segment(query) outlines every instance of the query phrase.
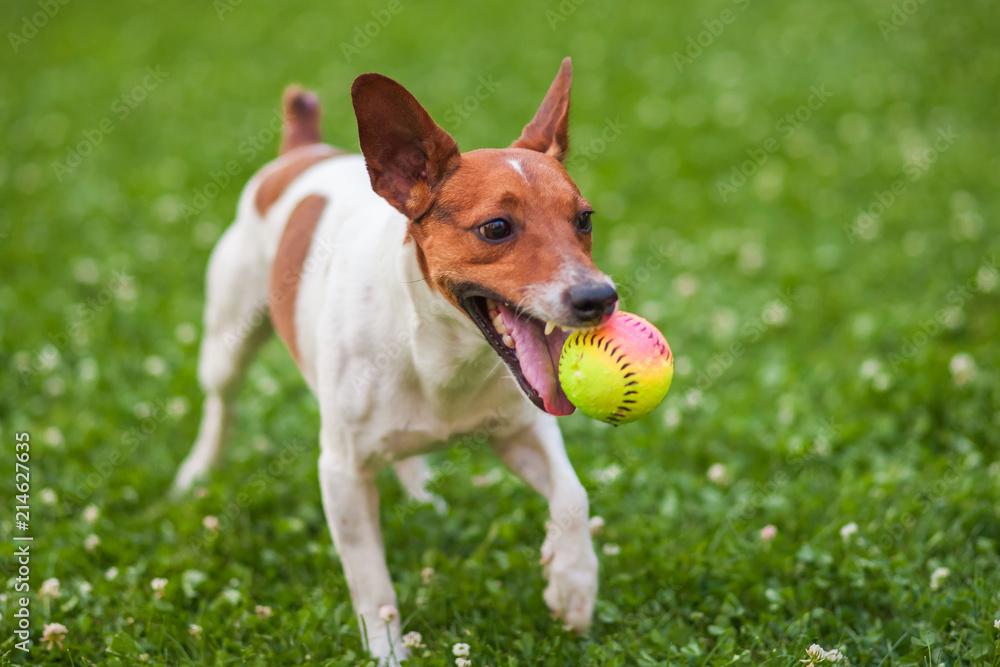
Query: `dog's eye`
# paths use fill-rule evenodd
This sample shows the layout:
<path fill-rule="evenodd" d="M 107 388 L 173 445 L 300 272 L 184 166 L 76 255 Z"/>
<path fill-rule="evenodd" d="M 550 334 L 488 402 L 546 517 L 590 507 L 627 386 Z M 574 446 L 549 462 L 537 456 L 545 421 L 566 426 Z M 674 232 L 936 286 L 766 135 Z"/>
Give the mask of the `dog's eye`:
<path fill-rule="evenodd" d="M 592 230 L 592 222 L 591 217 L 593 213 L 592 211 L 586 211 L 578 215 L 574 223 L 577 230 L 582 233 L 590 233 Z"/>
<path fill-rule="evenodd" d="M 499 241 L 508 238 L 512 232 L 511 224 L 507 221 L 502 219 L 497 219 L 484 223 L 478 227 L 480 234 L 486 239 L 490 241 Z"/>

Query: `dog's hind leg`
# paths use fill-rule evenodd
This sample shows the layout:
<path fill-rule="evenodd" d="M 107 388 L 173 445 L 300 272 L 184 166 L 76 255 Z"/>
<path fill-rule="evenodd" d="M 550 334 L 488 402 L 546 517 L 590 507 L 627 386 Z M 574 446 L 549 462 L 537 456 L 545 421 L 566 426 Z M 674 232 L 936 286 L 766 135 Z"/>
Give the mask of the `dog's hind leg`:
<path fill-rule="evenodd" d="M 447 513 L 448 506 L 444 499 L 429 490 L 427 485 L 434 479 L 425 456 L 413 456 L 396 462 L 393 466 L 397 476 L 412 501 L 423 504 L 431 504 L 439 515 Z"/>
<path fill-rule="evenodd" d="M 225 233 L 213 251 L 208 270 L 204 331 L 199 360 L 198 376 L 205 394 L 201 424 L 194 446 L 180 467 L 174 481 L 175 491 L 184 491 L 200 478 L 204 477 L 219 455 L 232 417 L 233 407 L 245 370 L 262 344 L 270 337 L 272 327 L 268 311 L 268 286 L 269 266 L 248 235 L 253 231 L 237 221 Z"/>

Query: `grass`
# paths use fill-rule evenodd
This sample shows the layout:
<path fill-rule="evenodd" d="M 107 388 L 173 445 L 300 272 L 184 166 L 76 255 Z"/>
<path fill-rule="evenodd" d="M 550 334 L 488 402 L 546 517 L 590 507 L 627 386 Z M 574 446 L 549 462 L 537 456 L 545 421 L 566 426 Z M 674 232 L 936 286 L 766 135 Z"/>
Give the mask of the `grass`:
<path fill-rule="evenodd" d="M 506 472 L 485 488 L 472 480 L 499 467 L 489 448 L 474 440 L 435 457 L 450 515 L 409 507 L 391 475 L 381 478 L 384 534 L 406 629 L 424 636 L 413 665 L 452 665 L 451 645 L 468 642 L 475 665 L 799 665 L 811 643 L 843 651 L 853 665 L 996 665 L 1000 588 L 1000 430 L 998 232 L 1000 174 L 995 86 L 1000 70 L 996 3 L 805 2 L 605 3 L 362 3 L 109 2 L 92 7 L 70 1 L 34 33 L 22 21 L 43 10 L 34 1 L 3 4 L 3 26 L 24 39 L 0 50 L 0 125 L 4 132 L 0 171 L 0 430 L 7 474 L 0 537 L 12 552 L 14 437 L 30 433 L 33 634 L 31 655 L 15 650 L 15 563 L 6 558 L 0 605 L 0 663 L 21 664 L 200 664 L 366 665 L 344 580 L 321 511 L 316 471 L 317 408 L 284 349 L 272 341 L 248 375 L 236 431 L 221 467 L 200 496 L 177 504 L 166 499 L 170 479 L 196 433 L 200 396 L 195 377 L 204 266 L 247 177 L 277 150 L 270 125 L 284 85 L 295 80 L 320 92 L 330 142 L 357 149 L 348 89 L 356 73 L 379 70 L 405 83 L 464 148 L 507 145 L 531 116 L 564 55 L 575 57 L 572 174 L 597 210 L 595 258 L 622 286 L 627 306 L 661 326 L 677 354 L 677 375 L 665 405 L 640 423 L 612 430 L 578 416 L 563 420 L 571 457 L 607 527 L 599 537 L 601 589 L 593 631 L 583 640 L 565 634 L 547 617 L 537 556 L 547 509 L 540 499 Z M 61 650 L 39 646 L 43 624 L 59 622 L 69 629 Z M 366 42 L 358 36 L 374 13 L 387 24 Z M 60 580 L 60 597 L 41 599 L 38 588 L 49 577 Z M 161 598 L 150 588 L 153 578 L 168 579 Z"/>

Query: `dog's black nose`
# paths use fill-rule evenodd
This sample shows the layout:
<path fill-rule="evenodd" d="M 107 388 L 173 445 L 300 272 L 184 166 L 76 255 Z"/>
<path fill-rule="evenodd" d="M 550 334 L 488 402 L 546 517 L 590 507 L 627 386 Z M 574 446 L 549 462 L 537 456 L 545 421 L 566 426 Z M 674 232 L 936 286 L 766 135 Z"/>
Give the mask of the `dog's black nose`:
<path fill-rule="evenodd" d="M 573 315 L 579 320 L 580 324 L 590 325 L 599 323 L 604 317 L 613 313 L 615 305 L 619 297 L 614 287 L 605 283 L 593 282 L 574 285 L 567 290 L 567 296 Z"/>

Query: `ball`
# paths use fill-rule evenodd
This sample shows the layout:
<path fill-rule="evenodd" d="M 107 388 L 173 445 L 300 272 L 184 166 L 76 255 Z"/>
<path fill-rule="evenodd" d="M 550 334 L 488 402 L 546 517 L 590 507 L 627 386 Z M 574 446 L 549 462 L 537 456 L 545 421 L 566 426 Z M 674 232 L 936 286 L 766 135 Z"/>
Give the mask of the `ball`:
<path fill-rule="evenodd" d="M 587 416 L 616 425 L 624 424 L 640 418 L 656 408 L 666 396 L 673 376 L 673 358 L 668 344 L 661 332 L 648 321 L 634 314 L 618 311 L 600 327 L 575 332 L 568 337 L 560 353 L 558 373 L 561 385 L 569 400 Z"/>

